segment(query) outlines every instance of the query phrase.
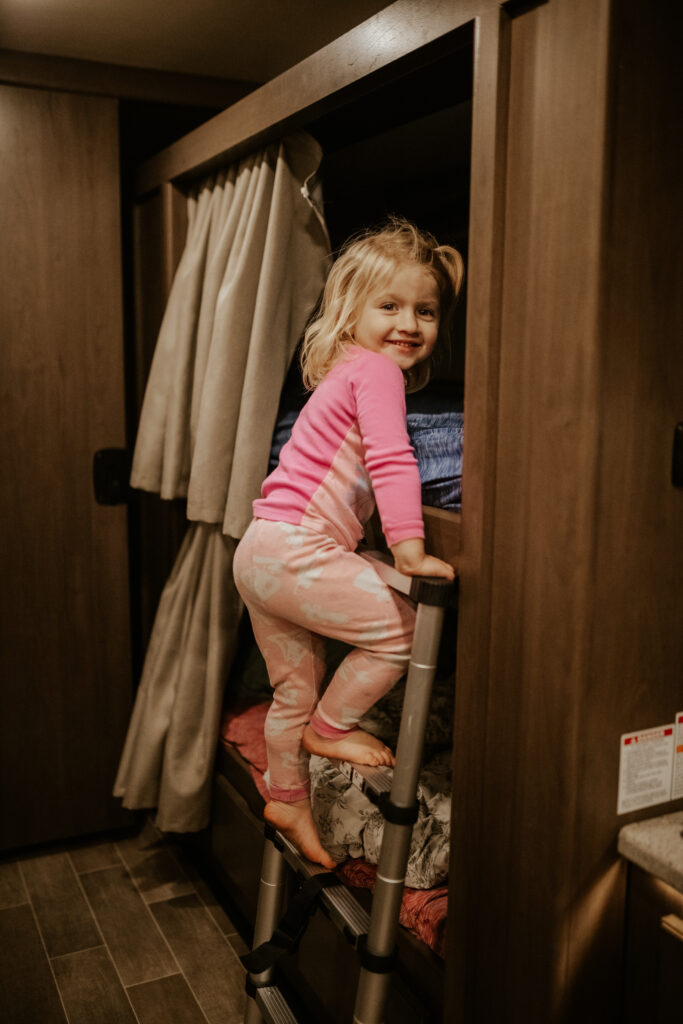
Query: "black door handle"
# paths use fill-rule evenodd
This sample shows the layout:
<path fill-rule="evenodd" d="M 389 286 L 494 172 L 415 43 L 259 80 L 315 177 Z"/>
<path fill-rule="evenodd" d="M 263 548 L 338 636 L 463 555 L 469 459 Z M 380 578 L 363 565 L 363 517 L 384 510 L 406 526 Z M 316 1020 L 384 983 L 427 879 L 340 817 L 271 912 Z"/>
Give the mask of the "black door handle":
<path fill-rule="evenodd" d="M 672 461 L 672 485 L 675 487 L 683 487 L 683 422 L 679 422 L 675 428 L 674 435 Z"/>
<path fill-rule="evenodd" d="M 131 455 L 127 449 L 119 448 L 107 448 L 96 451 L 93 458 L 93 483 L 95 499 L 98 504 L 114 506 L 127 503 L 129 494 L 129 480 L 131 465 Z"/>

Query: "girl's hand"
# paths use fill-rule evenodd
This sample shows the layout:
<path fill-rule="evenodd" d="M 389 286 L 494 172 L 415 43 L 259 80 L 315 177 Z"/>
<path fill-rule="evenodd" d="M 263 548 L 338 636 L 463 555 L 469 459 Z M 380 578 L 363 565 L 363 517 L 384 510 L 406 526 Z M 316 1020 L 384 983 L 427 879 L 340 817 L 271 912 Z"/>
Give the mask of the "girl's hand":
<path fill-rule="evenodd" d="M 396 569 L 403 574 L 411 576 L 430 576 L 454 580 L 455 572 L 451 565 L 433 556 L 425 554 L 423 541 L 419 538 L 403 540 L 392 546 L 391 549 Z"/>
<path fill-rule="evenodd" d="M 440 577 L 452 581 L 455 577 L 455 570 L 450 564 L 434 556 L 429 555 L 425 555 L 420 567 L 416 571 L 406 572 L 407 575 Z"/>

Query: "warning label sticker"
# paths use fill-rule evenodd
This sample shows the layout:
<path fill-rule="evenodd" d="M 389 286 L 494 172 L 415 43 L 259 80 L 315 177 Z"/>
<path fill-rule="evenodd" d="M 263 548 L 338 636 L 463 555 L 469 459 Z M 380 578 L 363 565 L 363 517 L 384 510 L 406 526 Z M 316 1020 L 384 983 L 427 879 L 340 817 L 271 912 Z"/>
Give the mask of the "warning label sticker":
<path fill-rule="evenodd" d="M 683 712 L 676 713 L 676 721 L 674 747 L 671 799 L 673 800 L 683 797 Z"/>
<path fill-rule="evenodd" d="M 670 724 L 665 726 L 622 735 L 620 741 L 620 761 L 617 815 L 671 800 L 674 753 L 674 736 L 677 726 Z"/>

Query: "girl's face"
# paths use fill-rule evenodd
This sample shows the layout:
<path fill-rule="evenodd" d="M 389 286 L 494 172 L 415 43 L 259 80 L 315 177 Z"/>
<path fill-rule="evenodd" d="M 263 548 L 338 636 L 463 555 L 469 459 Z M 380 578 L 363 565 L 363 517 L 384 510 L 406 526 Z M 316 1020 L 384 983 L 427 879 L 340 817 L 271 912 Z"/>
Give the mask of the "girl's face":
<path fill-rule="evenodd" d="M 430 356 L 435 346 L 438 334 L 440 313 L 439 290 L 434 276 L 425 268 L 416 264 L 404 264 L 398 268 L 387 284 L 370 292 L 361 308 L 353 333 L 355 343 L 367 349 L 385 354 L 403 370 L 408 370 Z"/>

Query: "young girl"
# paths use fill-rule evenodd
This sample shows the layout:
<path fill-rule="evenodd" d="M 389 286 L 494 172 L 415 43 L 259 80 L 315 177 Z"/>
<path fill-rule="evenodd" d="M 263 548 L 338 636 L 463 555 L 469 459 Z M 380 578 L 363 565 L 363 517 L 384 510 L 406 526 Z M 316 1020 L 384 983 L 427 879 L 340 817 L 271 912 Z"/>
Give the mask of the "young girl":
<path fill-rule="evenodd" d="M 361 718 L 407 671 L 415 620 L 413 605 L 388 587 L 356 550 L 376 500 L 385 536 L 397 568 L 405 574 L 454 578 L 453 567 L 425 553 L 419 472 L 406 430 L 405 389 L 423 386 L 429 377 L 428 361 L 453 311 L 464 275 L 461 255 L 403 220 L 393 219 L 384 229 L 362 235 L 346 245 L 330 272 L 319 313 L 306 332 L 302 352 L 303 383 L 314 392 L 298 417 L 277 467 L 264 482 L 252 521 L 235 554 L 233 576 L 250 614 L 255 638 L 265 659 L 274 693 L 265 728 L 270 798 L 264 817 L 289 838 L 307 858 L 330 868 L 336 865 L 321 844 L 310 810 L 308 760 L 311 753 L 372 765 L 393 765 L 393 754 L 381 741 L 357 727 Z M 321 697 L 320 688 L 325 670 L 321 635 L 353 645 Z"/>

